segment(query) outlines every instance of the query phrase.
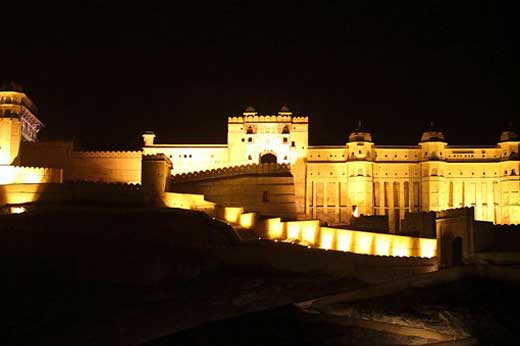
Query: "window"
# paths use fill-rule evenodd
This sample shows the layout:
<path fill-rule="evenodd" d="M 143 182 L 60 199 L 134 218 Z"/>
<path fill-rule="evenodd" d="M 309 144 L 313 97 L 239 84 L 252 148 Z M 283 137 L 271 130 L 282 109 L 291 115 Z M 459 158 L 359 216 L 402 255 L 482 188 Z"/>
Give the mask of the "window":
<path fill-rule="evenodd" d="M 248 160 L 252 160 L 252 156 L 250 155 L 248 155 Z"/>
<path fill-rule="evenodd" d="M 283 127 L 282 134 L 287 134 L 289 133 L 289 129 L 287 125 Z"/>
<path fill-rule="evenodd" d="M 269 191 L 263 191 L 262 196 L 262 202 L 269 202 Z"/>
<path fill-rule="evenodd" d="M 245 142 L 245 139 L 243 138 L 240 140 L 243 142 Z"/>
<path fill-rule="evenodd" d="M 252 137 L 248 137 L 248 143 L 252 143 L 253 142 Z"/>
<path fill-rule="evenodd" d="M 295 141 L 292 141 L 291 144 L 292 148 L 293 147 L 297 146 L 295 145 Z"/>
<path fill-rule="evenodd" d="M 288 138 L 287 137 L 283 137 L 283 143 L 288 143 Z"/>
<path fill-rule="evenodd" d="M 248 134 L 253 134 L 253 128 L 250 126 L 249 126 L 246 132 Z"/>

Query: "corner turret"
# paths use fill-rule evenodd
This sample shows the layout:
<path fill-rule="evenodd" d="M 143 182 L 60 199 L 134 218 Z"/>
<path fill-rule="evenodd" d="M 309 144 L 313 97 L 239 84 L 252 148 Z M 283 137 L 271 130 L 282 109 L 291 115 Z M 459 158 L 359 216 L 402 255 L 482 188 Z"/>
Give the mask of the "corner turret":
<path fill-rule="evenodd" d="M 150 146 L 154 145 L 154 140 L 156 136 L 154 132 L 152 131 L 146 131 L 142 136 L 143 138 L 144 146 Z"/>

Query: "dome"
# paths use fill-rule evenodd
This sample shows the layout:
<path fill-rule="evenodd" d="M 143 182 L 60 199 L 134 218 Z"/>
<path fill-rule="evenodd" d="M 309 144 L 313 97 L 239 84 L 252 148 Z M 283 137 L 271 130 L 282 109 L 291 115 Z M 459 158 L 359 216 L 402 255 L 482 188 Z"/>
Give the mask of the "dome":
<path fill-rule="evenodd" d="M 513 141 L 520 141 L 520 136 L 519 138 L 518 134 L 511 130 L 506 130 L 502 132 L 500 136 L 500 142 Z"/>
<path fill-rule="evenodd" d="M 252 113 L 256 112 L 255 108 L 252 106 L 248 106 L 245 110 L 244 112 L 247 113 Z"/>
<path fill-rule="evenodd" d="M 283 105 L 280 110 L 280 113 L 288 113 L 290 112 L 289 108 L 285 105 Z"/>
<path fill-rule="evenodd" d="M 424 131 L 421 137 L 421 142 L 438 141 L 444 142 L 446 141 L 445 137 L 443 133 L 439 131 Z"/>
<path fill-rule="evenodd" d="M 423 142 L 438 141 L 443 142 L 447 141 L 442 131 L 435 127 L 433 120 L 432 122 L 430 122 L 429 128 L 422 133 L 421 140 L 419 141 Z"/>
<path fill-rule="evenodd" d="M 358 123 L 356 129 L 351 133 L 350 134 L 348 140 L 350 142 L 372 142 L 372 138 L 370 133 L 366 129 L 362 127 L 361 121 L 358 121 Z"/>
<path fill-rule="evenodd" d="M 22 86 L 12 81 L 5 83 L 0 86 L 0 91 L 13 91 L 23 93 L 23 89 Z"/>

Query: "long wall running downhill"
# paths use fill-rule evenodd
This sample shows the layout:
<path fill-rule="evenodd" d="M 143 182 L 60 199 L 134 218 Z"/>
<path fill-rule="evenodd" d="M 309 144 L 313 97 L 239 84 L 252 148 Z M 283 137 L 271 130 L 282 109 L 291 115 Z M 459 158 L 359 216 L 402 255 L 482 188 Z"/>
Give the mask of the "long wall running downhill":
<path fill-rule="evenodd" d="M 262 236 L 268 239 L 279 240 L 287 240 L 310 246 L 328 250 L 336 250 L 360 254 L 384 256 L 409 257 L 420 257 L 431 258 L 436 256 L 437 246 L 437 239 L 421 238 L 359 231 L 327 227 L 321 227 L 318 220 L 300 221 L 283 222 L 278 218 L 271 219 L 266 219 L 263 223 L 258 225 L 257 230 Z"/>

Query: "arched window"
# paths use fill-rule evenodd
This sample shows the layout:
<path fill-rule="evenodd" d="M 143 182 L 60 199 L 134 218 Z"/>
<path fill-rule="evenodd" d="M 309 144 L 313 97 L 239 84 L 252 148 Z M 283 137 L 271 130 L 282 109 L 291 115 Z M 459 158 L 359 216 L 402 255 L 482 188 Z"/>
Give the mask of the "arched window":
<path fill-rule="evenodd" d="M 253 134 L 254 132 L 253 133 L 253 129 L 250 125 L 247 129 L 246 133 L 249 134 Z"/>
<path fill-rule="evenodd" d="M 289 132 L 289 128 L 286 124 L 286 126 L 284 126 L 282 130 L 282 134 L 288 134 Z"/>

